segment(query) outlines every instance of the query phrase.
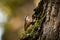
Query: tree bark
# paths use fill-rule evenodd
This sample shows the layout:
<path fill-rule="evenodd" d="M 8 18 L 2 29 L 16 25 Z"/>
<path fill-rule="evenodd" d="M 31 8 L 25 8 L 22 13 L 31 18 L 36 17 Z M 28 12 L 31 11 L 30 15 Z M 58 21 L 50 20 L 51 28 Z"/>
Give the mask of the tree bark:
<path fill-rule="evenodd" d="M 32 31 L 32 29 L 34 29 L 34 31 L 29 33 L 29 31 L 27 30 L 28 31 L 26 35 L 29 34 L 27 37 L 25 36 L 23 39 L 23 40 L 60 40 L 60 0 L 41 0 L 41 2 L 38 4 L 38 7 L 34 9 L 35 13 L 32 15 L 32 19 L 35 20 L 35 24 L 33 25 L 35 28 L 31 28 L 31 31 Z M 36 24 L 36 21 L 37 21 L 37 24 Z M 31 27 L 33 27 L 31 26 Z M 37 20 L 38 20 L 38 21 Z M 37 24 L 38 24 L 38 25 Z M 37 25 L 37 26 L 36 25 Z M 30 30 L 30 29 L 29 29 Z M 30 34 L 31 33 L 31 34 Z"/>

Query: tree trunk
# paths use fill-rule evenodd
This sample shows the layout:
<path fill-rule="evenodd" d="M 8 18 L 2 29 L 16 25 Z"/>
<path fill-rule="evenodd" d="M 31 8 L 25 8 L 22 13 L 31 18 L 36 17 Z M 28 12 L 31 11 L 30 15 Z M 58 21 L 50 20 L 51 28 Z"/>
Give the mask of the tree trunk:
<path fill-rule="evenodd" d="M 34 9 L 35 13 L 32 15 L 32 19 L 35 20 L 35 23 L 31 26 L 31 29 L 27 30 L 28 32 L 26 32 L 26 36 L 24 37 L 23 40 L 60 40 L 60 0 L 41 0 L 41 2 L 38 4 L 38 7 Z M 31 30 L 30 32 L 28 31 Z M 33 26 L 34 28 L 32 28 Z M 29 35 L 27 35 L 28 33 Z M 33 30 L 32 29 L 33 29 Z"/>

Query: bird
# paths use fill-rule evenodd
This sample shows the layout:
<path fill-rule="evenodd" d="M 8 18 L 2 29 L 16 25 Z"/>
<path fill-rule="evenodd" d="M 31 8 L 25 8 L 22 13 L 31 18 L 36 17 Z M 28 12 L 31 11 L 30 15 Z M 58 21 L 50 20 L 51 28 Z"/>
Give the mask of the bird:
<path fill-rule="evenodd" d="M 26 31 L 28 27 L 32 24 L 34 24 L 34 22 L 31 17 L 30 19 L 29 16 L 26 16 L 25 18 L 25 22 L 24 27 L 25 31 Z"/>

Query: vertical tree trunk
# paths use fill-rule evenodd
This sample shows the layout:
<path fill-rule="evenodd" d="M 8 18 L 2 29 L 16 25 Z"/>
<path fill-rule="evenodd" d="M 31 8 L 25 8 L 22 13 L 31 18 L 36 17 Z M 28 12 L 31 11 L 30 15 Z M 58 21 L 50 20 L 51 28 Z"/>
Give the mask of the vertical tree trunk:
<path fill-rule="evenodd" d="M 34 31 L 32 33 L 30 32 L 32 34 L 26 33 L 30 35 L 22 39 L 27 40 L 60 40 L 60 0 L 41 0 L 41 1 L 38 5 L 38 7 L 34 9 L 35 13 L 32 15 L 32 19 L 35 20 L 36 20 L 35 22 L 36 24 L 37 19 L 39 21 L 37 22 L 38 24 L 36 28 L 35 28 L 34 29 Z M 36 25 L 35 23 L 34 26 L 35 27 L 35 25 Z M 31 28 L 32 30 L 33 28 Z M 27 31 L 28 31 L 28 30 L 27 29 Z M 31 37 L 31 35 L 32 35 L 32 36 Z"/>

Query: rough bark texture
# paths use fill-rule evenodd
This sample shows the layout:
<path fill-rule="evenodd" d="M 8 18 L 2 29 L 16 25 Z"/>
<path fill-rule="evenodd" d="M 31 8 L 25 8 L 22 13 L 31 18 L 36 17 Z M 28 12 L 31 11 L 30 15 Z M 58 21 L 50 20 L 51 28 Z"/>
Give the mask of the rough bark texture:
<path fill-rule="evenodd" d="M 32 19 L 36 21 L 35 22 L 32 26 L 31 24 L 31 28 L 28 30 L 26 30 L 26 34 L 25 34 L 23 39 L 21 40 L 60 40 L 60 0 L 41 0 L 41 1 L 38 5 L 38 7 L 34 9 L 35 13 L 32 15 Z"/>

